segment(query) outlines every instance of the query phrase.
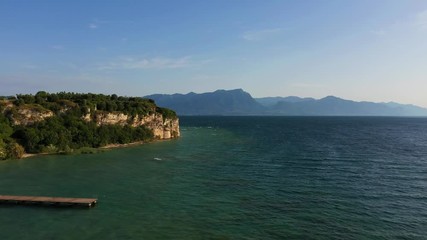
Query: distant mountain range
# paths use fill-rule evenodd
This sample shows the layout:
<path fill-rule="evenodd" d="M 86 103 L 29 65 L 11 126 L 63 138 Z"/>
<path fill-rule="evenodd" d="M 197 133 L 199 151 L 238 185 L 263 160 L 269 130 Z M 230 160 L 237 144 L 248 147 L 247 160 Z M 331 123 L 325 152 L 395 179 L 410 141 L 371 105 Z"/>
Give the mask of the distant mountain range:
<path fill-rule="evenodd" d="M 178 115 L 266 115 L 289 116 L 427 116 L 427 109 L 413 105 L 405 105 L 392 102 L 388 103 L 359 102 L 347 100 L 332 96 L 328 96 L 322 99 L 306 98 L 302 98 L 294 96 L 284 97 L 276 97 L 254 98 L 248 93 L 239 88 L 234 90 L 219 90 L 212 92 L 197 94 L 192 92 L 187 94 L 174 94 L 170 95 L 164 94 L 155 94 L 144 97 L 153 99 L 157 105 L 175 110 Z"/>
<path fill-rule="evenodd" d="M 192 92 L 184 95 L 182 94 L 174 94 L 170 95 L 160 94 L 146 96 L 144 97 L 152 99 L 160 106 L 171 106 L 171 109 L 175 110 L 179 115 L 257 115 L 261 113 L 266 109 L 259 103 L 248 93 L 240 89 L 236 90 L 218 90 L 213 92 L 197 94 Z"/>

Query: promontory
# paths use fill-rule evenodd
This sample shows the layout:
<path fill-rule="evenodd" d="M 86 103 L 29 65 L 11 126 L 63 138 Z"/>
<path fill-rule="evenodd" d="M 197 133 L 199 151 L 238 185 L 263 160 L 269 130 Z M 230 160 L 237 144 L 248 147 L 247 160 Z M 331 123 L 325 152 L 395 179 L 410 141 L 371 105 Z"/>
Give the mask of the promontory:
<path fill-rule="evenodd" d="M 5 97 L 0 97 L 0 159 L 20 158 L 26 153 L 67 153 L 83 149 L 97 148 L 112 144 L 122 144 L 151 141 L 157 139 L 171 139 L 180 137 L 179 120 L 175 112 L 169 109 L 158 107 L 153 100 L 136 97 L 125 97 L 114 95 L 69 93 L 65 92 L 55 93 L 49 93 L 42 91 L 34 95 L 27 94 Z"/>

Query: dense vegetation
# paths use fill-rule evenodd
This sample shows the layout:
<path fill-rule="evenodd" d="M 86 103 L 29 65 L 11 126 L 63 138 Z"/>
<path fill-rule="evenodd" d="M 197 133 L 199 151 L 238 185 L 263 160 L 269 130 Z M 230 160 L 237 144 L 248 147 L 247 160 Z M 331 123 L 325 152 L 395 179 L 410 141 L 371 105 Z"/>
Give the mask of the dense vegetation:
<path fill-rule="evenodd" d="M 39 92 L 35 95 L 18 95 L 14 97 L 0 97 L 0 159 L 19 158 L 25 153 L 37 153 L 72 152 L 77 149 L 86 148 L 96 148 L 111 144 L 122 144 L 139 141 L 147 141 L 153 138 L 153 132 L 144 126 L 132 127 L 128 125 L 98 125 L 93 121 L 84 120 L 84 116 L 91 112 L 91 118 L 101 112 L 121 112 L 133 117 L 155 113 L 159 113 L 168 118 L 177 117 L 174 111 L 157 107 L 153 100 L 134 97 L 121 97 L 116 95 L 88 94 L 68 93 L 64 92 L 53 94 Z M 29 118 L 22 114 L 23 110 L 40 113 L 54 113 L 42 121 L 35 121 L 30 124 L 14 124 L 22 118 Z"/>

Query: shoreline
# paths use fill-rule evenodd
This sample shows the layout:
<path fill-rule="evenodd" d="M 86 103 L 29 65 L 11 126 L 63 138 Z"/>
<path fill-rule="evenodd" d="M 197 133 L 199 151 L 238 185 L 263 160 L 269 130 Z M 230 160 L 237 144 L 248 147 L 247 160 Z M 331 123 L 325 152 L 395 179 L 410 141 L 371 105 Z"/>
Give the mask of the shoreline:
<path fill-rule="evenodd" d="M 57 154 L 55 153 L 24 153 L 22 157 L 20 159 L 30 158 L 33 157 L 42 155 L 46 155 Z"/>
<path fill-rule="evenodd" d="M 108 144 L 104 146 L 97 148 L 94 149 L 107 149 L 122 148 L 132 146 L 141 145 L 147 143 L 152 142 L 155 140 L 147 142 L 141 141 L 134 142 L 123 144 Z"/>
<path fill-rule="evenodd" d="M 163 140 L 153 139 L 155 140 L 147 141 L 140 141 L 123 144 L 108 144 L 104 146 L 96 148 L 91 148 L 90 146 L 90 149 L 99 150 L 106 150 L 118 148 L 122 148 L 134 146 L 141 145 L 154 142 L 161 141 Z M 55 153 L 26 153 L 19 159 L 25 159 L 38 156 L 47 155 L 60 155 L 65 153 L 63 152 L 57 152 Z M 72 151 L 78 151 L 81 149 L 76 149 Z M 86 154 L 84 153 L 79 153 L 82 154 Z M 73 152 L 70 153 L 73 154 Z"/>

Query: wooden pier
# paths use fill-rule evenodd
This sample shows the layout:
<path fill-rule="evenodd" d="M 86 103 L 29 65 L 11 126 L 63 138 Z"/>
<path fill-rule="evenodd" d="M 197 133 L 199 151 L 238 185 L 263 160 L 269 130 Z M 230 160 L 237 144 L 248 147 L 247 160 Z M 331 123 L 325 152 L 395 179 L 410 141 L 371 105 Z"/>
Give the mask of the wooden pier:
<path fill-rule="evenodd" d="M 20 196 L 0 195 L 0 203 L 14 204 L 31 205 L 35 205 L 58 206 L 69 206 L 86 207 L 91 208 L 89 207 L 94 207 L 97 202 L 97 199 L 91 198 L 72 198 L 54 197 L 32 196 Z"/>

